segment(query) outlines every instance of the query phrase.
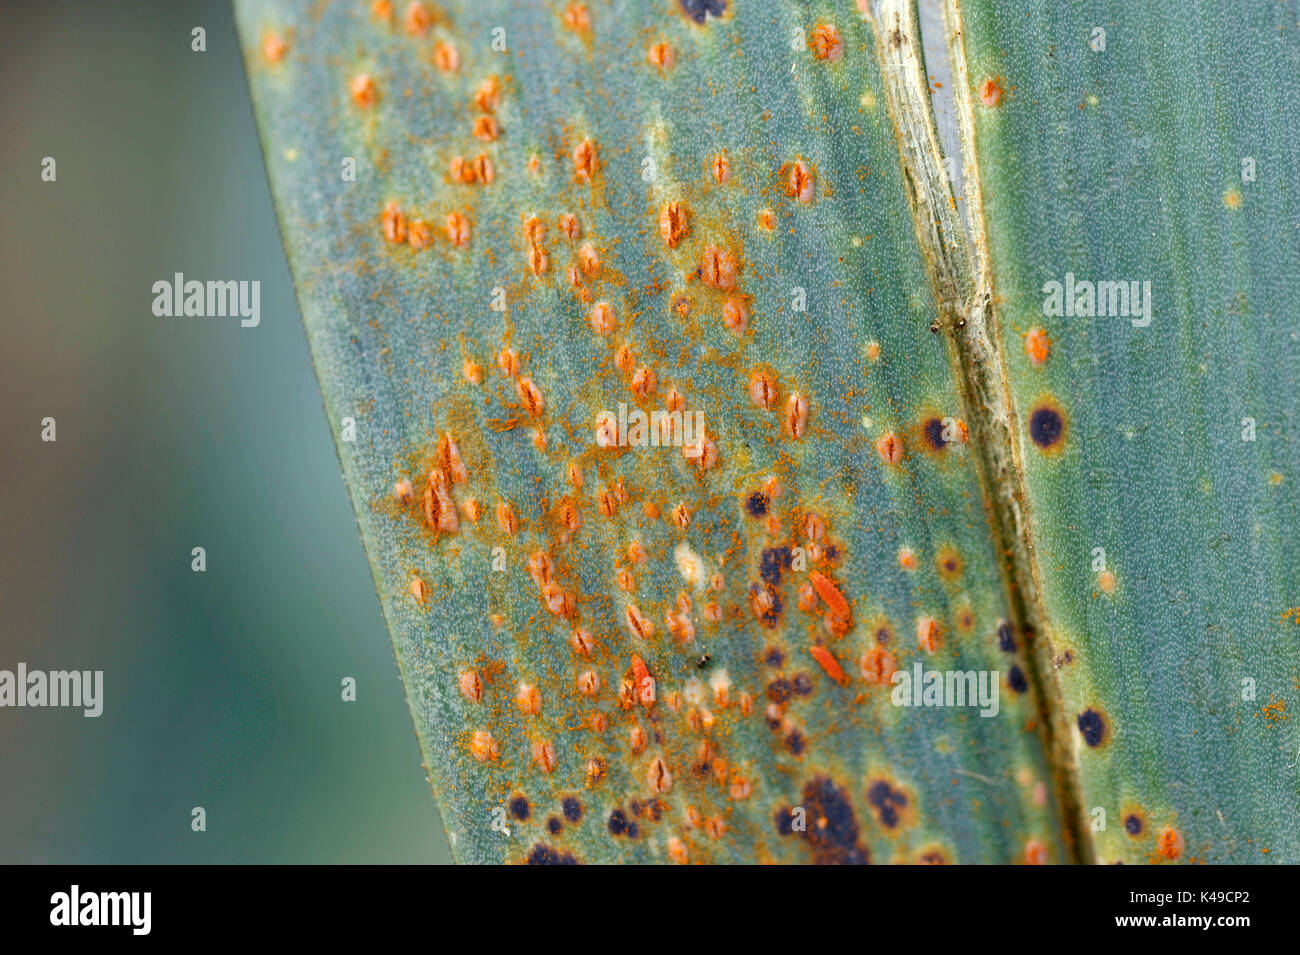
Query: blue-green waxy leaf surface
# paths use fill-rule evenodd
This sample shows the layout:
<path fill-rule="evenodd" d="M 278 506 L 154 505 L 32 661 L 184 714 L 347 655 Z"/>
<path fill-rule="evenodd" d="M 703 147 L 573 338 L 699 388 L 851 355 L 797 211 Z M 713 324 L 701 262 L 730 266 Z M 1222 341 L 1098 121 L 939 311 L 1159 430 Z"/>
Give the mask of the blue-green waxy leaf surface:
<path fill-rule="evenodd" d="M 375 3 L 235 0 L 237 19 L 275 201 L 321 388 L 431 781 L 455 855 L 465 862 L 1019 862 L 1297 859 L 1297 788 L 1285 702 L 1297 685 L 1296 388 L 1297 205 L 1295 12 L 1237 2 L 1168 13 L 1146 4 L 1063 10 L 1028 1 L 947 5 L 967 189 L 953 196 L 936 139 L 914 8 L 901 0 L 818 2 Z M 1151 317 L 1053 314 L 1044 285 L 1075 280 L 1151 283 Z M 638 424 L 677 413 L 667 432 Z"/>

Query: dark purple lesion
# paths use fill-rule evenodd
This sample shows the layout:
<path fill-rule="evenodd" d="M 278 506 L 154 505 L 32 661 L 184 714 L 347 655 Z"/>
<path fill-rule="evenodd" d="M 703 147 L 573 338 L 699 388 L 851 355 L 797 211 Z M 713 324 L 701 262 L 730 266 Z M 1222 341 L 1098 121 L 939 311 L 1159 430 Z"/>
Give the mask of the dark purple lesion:
<path fill-rule="evenodd" d="M 774 586 L 779 586 L 784 571 L 790 569 L 792 565 L 792 553 L 789 547 L 769 547 L 762 551 L 760 562 L 760 576 L 765 583 Z"/>
<path fill-rule="evenodd" d="M 881 823 L 886 828 L 891 829 L 896 828 L 901 820 L 901 814 L 908 804 L 908 798 L 902 791 L 895 788 L 886 781 L 882 780 L 873 783 L 868 789 L 867 794 L 868 802 L 875 808 Z"/>
<path fill-rule="evenodd" d="M 942 420 L 938 418 L 929 418 L 923 424 L 923 434 L 928 445 L 935 451 L 941 451 L 945 449 L 948 443 L 945 438 Z"/>
<path fill-rule="evenodd" d="M 870 852 L 860 841 L 860 831 L 854 810 L 845 788 L 837 786 L 829 777 L 819 776 L 804 784 L 801 806 L 779 808 L 773 817 L 778 835 L 802 838 L 808 843 L 814 863 L 833 865 L 864 865 L 870 863 Z M 802 829 L 795 827 L 801 815 L 795 812 L 802 808 Z"/>
<path fill-rule="evenodd" d="M 1034 409 L 1031 415 L 1029 429 L 1032 440 L 1042 449 L 1054 449 L 1061 441 L 1065 427 L 1063 416 L 1056 409 L 1044 406 Z"/>
<path fill-rule="evenodd" d="M 1094 748 L 1099 746 L 1104 742 L 1107 731 L 1107 727 L 1104 717 L 1096 710 L 1089 708 L 1080 713 L 1077 718 L 1077 726 L 1087 745 Z"/>
<path fill-rule="evenodd" d="M 697 24 L 704 24 L 707 17 L 711 16 L 716 18 L 722 16 L 726 9 L 726 0 L 678 0 L 684 13 Z"/>
<path fill-rule="evenodd" d="M 562 851 L 543 843 L 538 843 L 532 848 L 527 859 L 527 865 L 578 865 L 577 859 L 571 853 Z"/>

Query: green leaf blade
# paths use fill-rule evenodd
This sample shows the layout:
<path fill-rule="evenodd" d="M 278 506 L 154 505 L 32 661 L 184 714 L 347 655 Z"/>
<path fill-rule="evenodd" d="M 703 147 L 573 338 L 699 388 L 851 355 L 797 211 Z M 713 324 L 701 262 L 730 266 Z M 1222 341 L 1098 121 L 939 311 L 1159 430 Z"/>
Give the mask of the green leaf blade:
<path fill-rule="evenodd" d="M 1109 825 L 1092 834 L 1098 861 L 1294 862 L 1300 855 L 1294 734 L 1287 731 L 1284 700 L 1293 699 L 1300 656 L 1292 616 L 1300 567 L 1296 537 L 1300 404 L 1293 378 L 1300 347 L 1293 316 L 1300 278 L 1296 229 L 1300 167 L 1294 147 L 1300 44 L 1294 10 L 1254 4 L 1105 4 L 1089 8 L 975 3 L 960 4 L 971 84 L 973 129 L 1000 340 L 1022 454 L 1030 533 L 1054 670 L 1073 731 L 1085 810 L 1105 809 Z M 1153 308 L 1150 325 L 1136 328 L 1131 317 L 1045 316 L 1048 281 L 1066 282 L 1066 272 L 1084 281 L 1151 281 Z M 1060 451 L 1043 452 L 1029 433 L 1034 411 L 1053 400 L 1068 421 Z M 1034 328 L 1044 329 L 1053 344 L 1041 369 L 1027 358 L 1023 338 Z M 981 85 L 991 79 L 1005 92 L 996 107 L 980 102 Z M 1090 709 L 1105 723 L 1099 743 L 1092 746 L 1080 727 L 1095 725 Z M 1105 51 L 1089 47 L 1096 26 L 1106 30 Z M 1253 159 L 1254 181 L 1243 181 L 1244 159 Z M 1255 440 L 1243 440 L 1248 417 L 1255 421 Z"/>
<path fill-rule="evenodd" d="M 1031 694 L 1013 692 L 995 630 L 1008 611 L 973 458 L 962 446 L 925 451 L 925 421 L 961 415 L 947 344 L 927 331 L 936 308 L 910 216 L 868 25 L 839 7 L 747 6 L 705 24 L 633 3 L 591 4 L 591 32 L 566 29 L 559 8 L 469 4 L 416 37 L 370 16 L 363 5 L 236 4 L 275 197 L 314 359 L 427 764 L 456 856 L 465 861 L 1005 861 L 1067 858 Z M 616 353 L 621 344 L 656 375 L 655 408 L 674 384 L 704 415 L 719 461 L 703 472 L 674 449 L 600 450 L 593 439 L 596 413 L 638 403 Z M 888 687 L 864 680 L 857 661 L 876 643 L 876 621 L 889 621 L 896 665 L 1000 671 L 1000 714 L 892 706 Z M 771 627 L 753 611 L 767 549 L 810 544 L 803 527 L 813 513 L 827 526 L 810 566 L 834 581 L 852 606 L 853 627 L 838 640 L 824 628 L 825 599 L 798 607 L 808 574 L 783 570 Z M 454 435 L 469 476 L 450 493 L 483 506 L 477 523 L 462 511 L 454 534 L 431 531 L 418 506 L 444 434 Z M 720 319 L 728 293 L 707 287 L 698 273 L 708 244 L 736 253 L 749 327 L 738 337 Z M 434 226 L 434 244 L 418 252 L 383 241 L 382 212 L 389 201 Z M 572 620 L 550 614 L 526 566 L 542 550 L 575 603 Z M 489 74 L 503 79 L 496 141 L 475 139 L 473 93 Z M 790 42 L 820 21 L 836 25 L 844 45 L 840 59 L 820 60 Z M 635 654 L 657 681 L 655 707 L 617 705 Z M 452 157 L 490 156 L 495 182 L 466 187 L 449 179 Z M 666 249 L 656 219 L 669 200 L 690 207 L 690 233 Z M 534 275 L 524 223 L 535 215 L 547 224 L 547 268 Z M 779 386 L 775 409 L 758 409 L 748 395 L 750 376 L 766 368 Z M 589 240 L 602 266 L 581 277 L 593 300 L 576 295 L 566 275 Z M 782 487 L 771 503 L 774 532 L 743 505 L 771 477 Z M 620 330 L 604 339 L 587 324 L 591 304 L 604 299 L 619 314 Z M 809 401 L 808 431 L 793 439 L 781 421 L 794 391 Z M 786 195 L 789 166 L 802 160 L 813 174 L 814 202 Z M 679 644 L 664 621 L 688 594 L 694 641 Z M 574 180 L 573 150 L 590 138 L 600 165 L 590 182 Z M 917 647 L 916 619 L 930 615 L 946 633 L 933 657 Z M 351 102 L 348 85 L 360 72 L 373 76 L 380 98 L 370 109 Z M 683 580 L 677 557 L 683 544 L 708 565 L 701 587 Z M 900 466 L 883 463 L 874 443 L 893 429 L 908 452 Z M 456 248 L 440 231 L 451 211 L 469 221 L 469 243 Z M 645 55 L 660 38 L 675 49 L 675 66 L 661 76 Z M 267 29 L 288 39 L 284 58 L 268 64 L 260 46 Z M 847 672 L 843 688 L 810 655 L 823 645 Z M 781 819 L 800 806 L 817 829 L 783 835 Z M 598 498 L 622 479 L 629 497 L 607 518 Z M 649 640 L 628 631 L 629 601 L 656 626 Z M 569 633 L 580 626 L 597 642 L 589 658 L 573 652 Z M 517 351 L 521 370 L 507 379 L 494 366 L 502 349 Z M 516 701 L 522 683 L 539 690 L 540 713 L 524 712 Z M 535 416 L 517 389 L 524 375 L 545 399 Z M 509 535 L 494 518 L 499 501 L 513 507 L 519 528 Z M 571 243 L 559 233 L 560 215 L 577 215 L 583 235 Z M 706 166 L 725 149 L 731 179 L 719 184 Z M 438 43 L 457 48 L 457 70 L 437 68 Z M 950 547 L 962 568 L 948 580 L 935 564 Z M 359 160 L 357 182 L 342 182 L 338 166 L 348 155 Z M 482 681 L 478 703 L 461 691 L 462 673 Z M 505 26 L 509 54 L 491 51 L 492 29 Z M 578 687 L 587 670 L 601 678 L 594 698 Z M 655 786 L 655 759 L 672 773 L 671 787 Z M 491 826 L 494 809 L 505 809 L 511 836 Z M 401 506 L 392 487 L 409 481 L 414 501 Z M 795 286 L 806 290 L 808 313 L 792 311 Z M 464 361 L 482 366 L 481 385 L 465 380 Z M 490 310 L 494 288 L 506 290 L 507 312 Z M 566 797 L 582 803 L 579 822 L 564 817 Z M 644 566 L 625 557 L 633 540 L 648 554 Z M 916 570 L 899 567 L 900 547 L 915 551 Z M 692 515 L 685 529 L 670 518 L 679 503 Z M 619 588 L 620 570 L 636 577 L 633 595 Z M 609 831 L 617 812 L 638 830 Z M 492 571 L 495 547 L 504 548 L 506 570 Z M 356 420 L 356 441 L 343 437 L 344 418 Z"/>

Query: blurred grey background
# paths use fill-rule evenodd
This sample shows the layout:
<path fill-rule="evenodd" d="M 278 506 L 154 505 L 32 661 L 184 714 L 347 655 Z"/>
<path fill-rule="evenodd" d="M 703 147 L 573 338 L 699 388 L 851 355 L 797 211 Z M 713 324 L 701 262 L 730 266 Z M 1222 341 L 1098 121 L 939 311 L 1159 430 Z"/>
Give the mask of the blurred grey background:
<path fill-rule="evenodd" d="M 104 715 L 86 720 L 79 710 L 0 708 L 0 863 L 448 862 L 449 856 L 320 400 L 273 213 L 229 8 L 223 2 L 114 2 L 6 3 L 0 33 L 0 156 L 3 160 L 0 296 L 0 669 L 103 669 Z M 235 319 L 155 318 L 151 285 L 179 271 L 198 279 L 261 280 L 261 325 L 244 330 Z M 41 182 L 41 162 L 48 155 L 57 161 L 57 182 Z M 207 548 L 207 573 L 190 571 L 194 546 Z M 358 702 L 341 701 L 340 680 L 356 678 Z M 57 442 L 41 442 L 41 419 L 57 419 Z M 207 832 L 190 831 L 194 806 L 207 810 Z M 190 51 L 194 26 L 206 28 L 206 53 Z"/>

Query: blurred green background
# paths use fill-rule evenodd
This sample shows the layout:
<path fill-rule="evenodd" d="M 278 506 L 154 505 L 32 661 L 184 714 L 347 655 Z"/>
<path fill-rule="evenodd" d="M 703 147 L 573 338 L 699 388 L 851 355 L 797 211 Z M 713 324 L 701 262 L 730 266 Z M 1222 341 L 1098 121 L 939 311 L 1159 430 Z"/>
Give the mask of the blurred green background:
<path fill-rule="evenodd" d="M 229 8 L 223 3 L 130 2 L 6 4 L 0 34 L 0 155 L 2 163 L 0 414 L 0 668 L 103 669 L 105 713 L 89 720 L 78 710 L 0 708 L 0 863 L 421 862 L 450 860 L 320 399 L 274 217 Z M 236 319 L 155 318 L 151 285 L 179 271 L 198 279 L 261 280 L 261 325 L 245 330 Z M 190 572 L 193 546 L 207 548 L 208 572 Z M 340 680 L 356 677 L 358 702 L 341 702 Z M 57 443 L 41 443 L 40 421 L 57 418 Z M 207 832 L 190 831 L 193 806 L 207 809 Z M 207 52 L 190 51 L 194 26 L 206 28 Z M 57 160 L 57 182 L 40 181 L 44 156 Z"/>

